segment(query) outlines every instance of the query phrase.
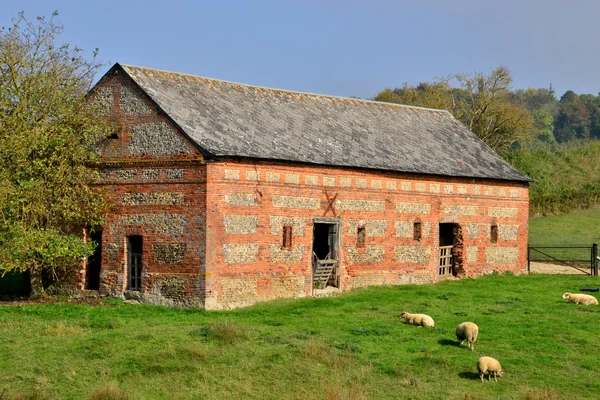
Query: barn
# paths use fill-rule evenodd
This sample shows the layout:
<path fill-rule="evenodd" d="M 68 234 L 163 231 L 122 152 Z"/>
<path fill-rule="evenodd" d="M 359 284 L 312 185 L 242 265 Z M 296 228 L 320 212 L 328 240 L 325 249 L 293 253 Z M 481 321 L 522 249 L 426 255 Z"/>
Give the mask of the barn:
<path fill-rule="evenodd" d="M 115 63 L 93 88 L 89 96 L 119 128 L 98 147 L 102 159 L 101 182 L 112 204 L 104 226 L 92 229 L 87 237 L 100 243 L 96 252 L 83 266 L 77 283 L 81 289 L 99 290 L 101 294 L 132 298 L 149 303 L 225 310 L 271 299 L 329 295 L 365 286 L 419 283 L 478 276 L 495 271 L 519 273 L 525 271 L 528 228 L 528 192 L 531 179 L 510 166 L 447 111 L 266 88 Z"/>

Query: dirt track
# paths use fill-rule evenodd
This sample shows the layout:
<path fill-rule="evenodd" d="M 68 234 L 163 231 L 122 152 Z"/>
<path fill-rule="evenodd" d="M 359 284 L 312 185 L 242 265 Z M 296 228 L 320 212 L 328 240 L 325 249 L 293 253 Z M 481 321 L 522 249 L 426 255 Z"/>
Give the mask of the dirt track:
<path fill-rule="evenodd" d="M 550 264 L 546 263 L 535 262 L 531 262 L 530 266 L 530 270 L 531 274 L 584 274 L 586 273 L 577 269 L 563 265 Z M 581 268 L 581 269 L 588 272 L 590 271 L 590 267 L 589 266 Z"/>

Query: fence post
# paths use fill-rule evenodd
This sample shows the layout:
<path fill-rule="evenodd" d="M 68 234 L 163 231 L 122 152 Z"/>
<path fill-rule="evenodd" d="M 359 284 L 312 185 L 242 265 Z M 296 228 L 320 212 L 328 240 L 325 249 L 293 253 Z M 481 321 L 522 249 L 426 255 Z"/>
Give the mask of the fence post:
<path fill-rule="evenodd" d="M 528 274 L 530 274 L 530 248 L 528 245 L 527 250 L 527 264 Z"/>
<path fill-rule="evenodd" d="M 593 274 L 594 276 L 598 276 L 598 245 L 594 243 L 592 249 L 592 256 Z"/>

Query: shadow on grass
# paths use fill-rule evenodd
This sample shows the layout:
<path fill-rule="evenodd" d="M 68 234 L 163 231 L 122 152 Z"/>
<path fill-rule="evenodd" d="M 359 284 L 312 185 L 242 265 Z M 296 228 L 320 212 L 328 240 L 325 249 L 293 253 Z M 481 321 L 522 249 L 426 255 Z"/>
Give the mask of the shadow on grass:
<path fill-rule="evenodd" d="M 480 380 L 480 376 L 477 372 L 473 372 L 470 371 L 466 372 L 460 372 L 458 375 L 459 377 L 463 379 L 476 380 Z"/>
<path fill-rule="evenodd" d="M 439 342 L 438 343 L 443 346 L 449 346 L 460 347 L 459 342 L 454 340 L 445 339 L 441 339 L 437 341 Z"/>

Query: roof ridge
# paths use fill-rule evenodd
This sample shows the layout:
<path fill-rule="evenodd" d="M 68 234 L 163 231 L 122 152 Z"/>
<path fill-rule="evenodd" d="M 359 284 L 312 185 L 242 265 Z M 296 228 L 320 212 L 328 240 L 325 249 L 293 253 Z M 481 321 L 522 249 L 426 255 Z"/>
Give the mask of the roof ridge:
<path fill-rule="evenodd" d="M 448 110 L 430 108 L 417 106 L 363 99 L 341 96 L 330 95 L 284 89 L 274 88 L 231 81 L 178 72 L 137 66 L 119 63 L 120 67 L 159 73 L 164 73 L 182 76 L 228 84 L 231 85 L 238 85 L 253 88 L 273 91 L 282 93 L 303 95 L 329 99 L 338 99 L 346 101 L 352 101 L 394 107 L 410 109 L 414 109 L 439 113 L 444 113 L 454 117 Z"/>

